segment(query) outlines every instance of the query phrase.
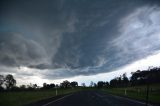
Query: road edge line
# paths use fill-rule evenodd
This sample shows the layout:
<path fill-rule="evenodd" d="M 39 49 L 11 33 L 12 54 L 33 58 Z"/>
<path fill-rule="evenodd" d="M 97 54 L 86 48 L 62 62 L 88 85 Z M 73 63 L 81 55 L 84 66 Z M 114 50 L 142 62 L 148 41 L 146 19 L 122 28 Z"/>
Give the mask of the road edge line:
<path fill-rule="evenodd" d="M 46 106 L 52 103 L 56 102 L 65 98 L 74 94 L 70 94 L 65 96 L 64 96 L 60 98 L 50 102 L 43 105 L 41 106 Z"/>
<path fill-rule="evenodd" d="M 147 103 L 143 102 L 129 98 L 116 95 L 110 94 L 108 95 L 112 95 L 112 96 L 124 99 L 137 103 L 145 105 Z M 148 104 L 148 106 L 152 106 L 154 105 Z"/>

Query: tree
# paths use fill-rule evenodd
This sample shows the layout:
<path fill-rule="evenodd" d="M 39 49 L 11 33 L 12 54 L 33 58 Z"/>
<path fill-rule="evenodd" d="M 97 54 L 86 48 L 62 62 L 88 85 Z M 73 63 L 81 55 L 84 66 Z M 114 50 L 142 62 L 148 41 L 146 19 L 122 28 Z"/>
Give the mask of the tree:
<path fill-rule="evenodd" d="M 4 81 L 4 76 L 2 75 L 0 75 L 0 87 L 3 85 Z"/>
<path fill-rule="evenodd" d="M 85 83 L 80 84 L 84 87 L 86 87 Z"/>
<path fill-rule="evenodd" d="M 10 74 L 8 74 L 5 78 L 5 84 L 7 89 L 11 89 L 16 85 L 16 81 L 12 75 Z"/>
<path fill-rule="evenodd" d="M 97 87 L 97 85 L 98 84 L 94 83 L 94 87 Z"/>
<path fill-rule="evenodd" d="M 59 85 L 57 84 L 54 86 L 57 88 L 59 88 Z"/>
<path fill-rule="evenodd" d="M 106 81 L 105 83 L 105 87 L 107 87 L 108 89 L 109 85 L 109 82 Z"/>
<path fill-rule="evenodd" d="M 93 87 L 94 86 L 94 82 L 92 80 L 90 83 L 90 87 Z"/>
<path fill-rule="evenodd" d="M 122 79 L 123 85 L 123 87 L 127 87 L 129 82 L 129 80 L 125 72 L 122 76 L 123 81 Z"/>
<path fill-rule="evenodd" d="M 21 90 L 25 90 L 26 89 L 26 85 L 21 85 L 20 88 Z"/>
<path fill-rule="evenodd" d="M 118 87 L 122 87 L 123 83 L 122 79 L 122 75 L 121 74 L 118 78 L 117 76 L 118 85 L 117 83 Z"/>
<path fill-rule="evenodd" d="M 105 84 L 106 83 L 102 81 L 98 81 L 97 86 L 98 88 L 102 88 Z"/>
<path fill-rule="evenodd" d="M 53 83 L 52 82 L 49 86 L 51 87 L 49 88 L 55 88 L 55 84 Z"/>
<path fill-rule="evenodd" d="M 60 85 L 62 86 L 60 87 L 66 88 L 70 87 L 70 82 L 67 80 L 63 81 Z"/>
<path fill-rule="evenodd" d="M 118 87 L 118 78 L 115 78 L 110 81 L 110 86 L 113 87 Z"/>
<path fill-rule="evenodd" d="M 55 88 L 55 84 L 53 83 L 49 84 L 45 83 L 43 83 L 43 88 L 46 89 Z"/>
<path fill-rule="evenodd" d="M 33 87 L 35 89 L 38 87 L 37 84 L 33 84 L 32 88 Z"/>
<path fill-rule="evenodd" d="M 132 74 L 130 81 L 132 86 L 145 84 L 146 80 L 145 82 L 146 76 L 148 73 L 148 71 L 142 71 L 138 70 L 135 72 L 130 73 Z"/>
<path fill-rule="evenodd" d="M 74 81 L 70 83 L 71 87 L 77 87 L 78 86 L 78 82 Z"/>
<path fill-rule="evenodd" d="M 2 75 L 0 75 L 0 91 L 3 91 L 4 90 L 2 86 L 4 82 L 4 76 Z"/>
<path fill-rule="evenodd" d="M 47 83 L 43 83 L 43 88 L 47 88 Z"/>
<path fill-rule="evenodd" d="M 132 86 L 139 85 L 149 84 L 153 83 L 151 84 L 155 83 L 159 83 L 160 81 L 160 66 L 159 68 L 157 67 L 150 68 L 150 66 L 148 70 L 143 70 L 141 71 L 139 70 L 135 72 L 130 73 L 132 74 L 130 81 Z"/>

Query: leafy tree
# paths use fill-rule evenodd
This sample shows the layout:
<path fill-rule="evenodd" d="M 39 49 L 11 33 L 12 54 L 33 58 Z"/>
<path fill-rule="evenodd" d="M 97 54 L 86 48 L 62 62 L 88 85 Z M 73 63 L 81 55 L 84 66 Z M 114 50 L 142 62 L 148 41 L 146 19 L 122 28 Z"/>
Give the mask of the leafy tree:
<path fill-rule="evenodd" d="M 35 90 L 34 86 L 36 86 L 34 84 L 30 83 L 31 84 L 27 85 L 27 89 L 30 90 Z"/>
<path fill-rule="evenodd" d="M 19 87 L 21 90 L 25 90 L 26 89 L 26 85 L 22 85 Z"/>
<path fill-rule="evenodd" d="M 141 71 L 139 70 L 135 71 L 137 72 L 133 72 L 131 73 L 132 75 L 130 79 L 131 84 L 132 86 L 137 85 L 141 84 L 139 83 L 143 80 L 142 76 L 141 78 L 139 73 L 141 73 Z"/>
<path fill-rule="evenodd" d="M 94 86 L 94 82 L 92 80 L 90 83 L 90 87 L 93 87 Z"/>
<path fill-rule="evenodd" d="M 84 87 L 86 87 L 85 83 L 80 84 Z"/>
<path fill-rule="evenodd" d="M 102 81 L 98 81 L 97 86 L 98 88 L 102 88 L 105 84 L 106 83 Z"/>
<path fill-rule="evenodd" d="M 8 74 L 5 78 L 5 84 L 7 89 L 11 89 L 16 85 L 16 81 L 12 75 L 10 74 Z"/>
<path fill-rule="evenodd" d="M 98 84 L 94 83 L 94 87 L 97 87 L 97 85 Z"/>
<path fill-rule="evenodd" d="M 108 88 L 109 86 L 109 82 L 105 82 L 105 85 L 104 86 Z"/>
<path fill-rule="evenodd" d="M 129 80 L 127 76 L 126 77 L 126 73 L 125 72 L 122 76 L 123 87 L 127 87 L 129 82 Z"/>
<path fill-rule="evenodd" d="M 70 87 L 70 82 L 67 80 L 63 81 L 60 85 L 62 86 L 60 87 L 66 88 Z"/>
<path fill-rule="evenodd" d="M 150 66 L 148 70 L 143 70 L 141 71 L 139 70 L 135 72 L 130 73 L 132 74 L 130 81 L 132 86 L 139 85 L 149 84 L 154 83 L 159 83 L 160 81 L 160 67 L 156 67 L 152 68 L 150 68 Z"/>
<path fill-rule="evenodd" d="M 78 82 L 74 81 L 70 83 L 71 87 L 77 87 L 78 86 Z"/>
<path fill-rule="evenodd" d="M 59 85 L 57 84 L 54 86 L 57 88 L 59 88 Z"/>
<path fill-rule="evenodd" d="M 35 89 L 38 87 L 37 84 L 33 84 L 32 88 L 33 87 Z"/>
<path fill-rule="evenodd" d="M 55 84 L 53 83 L 52 82 L 49 86 L 51 87 L 49 88 L 55 88 Z"/>
<path fill-rule="evenodd" d="M 110 82 L 110 86 L 113 87 L 118 87 L 118 79 L 116 78 L 112 79 Z"/>
<path fill-rule="evenodd" d="M 2 75 L 0 75 L 0 87 L 3 85 L 4 81 L 4 76 Z"/>
<path fill-rule="evenodd" d="M 45 83 L 43 83 L 43 88 L 46 89 L 55 88 L 55 84 L 53 83 L 49 84 Z"/>
<path fill-rule="evenodd" d="M 0 91 L 3 91 L 4 90 L 2 86 L 4 82 L 4 76 L 2 75 L 0 75 Z"/>
<path fill-rule="evenodd" d="M 43 88 L 47 88 L 47 83 L 43 83 Z"/>
<path fill-rule="evenodd" d="M 22 89 L 18 88 L 20 87 L 14 86 L 10 89 L 13 91 L 20 91 Z"/>

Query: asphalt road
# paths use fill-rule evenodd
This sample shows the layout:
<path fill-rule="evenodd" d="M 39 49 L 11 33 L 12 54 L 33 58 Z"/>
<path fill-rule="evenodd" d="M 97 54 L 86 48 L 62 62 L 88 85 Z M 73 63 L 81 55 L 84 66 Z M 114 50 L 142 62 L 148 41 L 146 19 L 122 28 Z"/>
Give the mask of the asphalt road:
<path fill-rule="evenodd" d="M 145 106 L 145 103 L 131 99 L 126 98 L 112 95 L 108 94 L 103 94 L 102 92 L 94 91 L 82 91 L 80 92 L 79 92 L 72 94 L 67 95 L 51 100 L 37 104 L 37 105 L 40 106 Z M 150 106 L 154 106 L 152 105 L 147 105 Z M 36 104 L 32 104 L 35 106 Z"/>

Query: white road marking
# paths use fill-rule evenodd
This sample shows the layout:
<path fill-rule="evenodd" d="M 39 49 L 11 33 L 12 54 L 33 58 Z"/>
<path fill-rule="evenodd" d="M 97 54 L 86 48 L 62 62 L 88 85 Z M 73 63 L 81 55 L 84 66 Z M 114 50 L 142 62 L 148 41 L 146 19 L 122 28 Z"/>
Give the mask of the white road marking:
<path fill-rule="evenodd" d="M 67 95 L 61 98 L 55 100 L 41 106 L 47 106 L 53 103 L 63 99 L 67 97 L 72 95 L 73 94 L 68 94 L 70 95 Z"/>
<path fill-rule="evenodd" d="M 123 97 L 110 94 L 108 94 L 114 96 L 115 97 L 124 99 L 137 103 L 145 105 L 146 103 L 135 100 Z M 148 106 L 152 106 L 154 105 L 148 104 Z"/>
<path fill-rule="evenodd" d="M 114 97 L 125 99 L 133 102 L 145 105 L 147 103 L 143 102 L 142 102 L 135 100 L 123 97 L 110 94 L 108 94 Z M 103 98 L 101 97 L 106 97 L 103 95 L 99 95 L 101 94 L 96 93 L 97 96 Z M 154 105 L 148 104 L 148 106 L 152 106 Z"/>

